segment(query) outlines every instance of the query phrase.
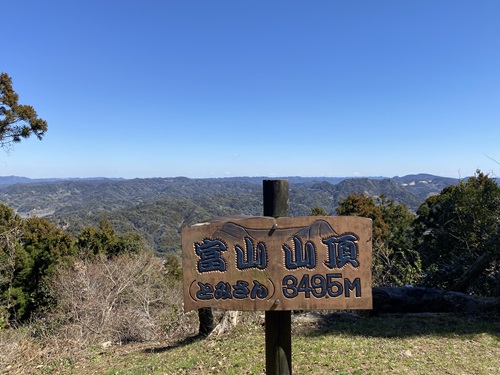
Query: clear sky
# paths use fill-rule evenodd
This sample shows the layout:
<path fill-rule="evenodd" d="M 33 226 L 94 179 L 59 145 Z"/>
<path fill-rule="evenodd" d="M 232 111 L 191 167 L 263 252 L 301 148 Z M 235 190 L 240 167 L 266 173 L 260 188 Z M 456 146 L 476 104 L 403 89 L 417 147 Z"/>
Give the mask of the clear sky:
<path fill-rule="evenodd" d="M 1 1 L 0 71 L 10 74 L 21 104 L 31 104 L 50 127 L 42 142 L 34 138 L 16 145 L 8 154 L 0 149 L 0 174 L 32 177 L 136 177 L 325 176 L 397 176 L 422 172 L 458 178 L 473 174 L 477 169 L 500 176 L 500 0 L 358 0 L 354 1 L 190 0 Z"/>

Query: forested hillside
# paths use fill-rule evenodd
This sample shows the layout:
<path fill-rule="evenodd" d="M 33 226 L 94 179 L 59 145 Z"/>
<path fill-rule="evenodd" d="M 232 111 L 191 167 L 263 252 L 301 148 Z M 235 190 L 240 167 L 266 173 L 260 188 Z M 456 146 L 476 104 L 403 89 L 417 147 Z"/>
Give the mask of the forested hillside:
<path fill-rule="evenodd" d="M 154 250 L 160 252 L 180 249 L 180 227 L 219 216 L 234 214 L 262 215 L 262 178 L 194 179 L 179 177 L 123 180 L 98 179 L 37 182 L 26 183 L 19 178 L 10 180 L 23 182 L 0 187 L 0 201 L 12 208 L 23 217 L 36 216 L 43 217 L 72 233 L 76 234 L 87 226 L 95 226 L 105 217 L 118 232 L 139 231 Z M 364 194 L 371 197 L 385 196 L 407 206 L 414 212 L 427 197 L 439 193 L 444 187 L 458 183 L 456 179 L 425 175 L 414 175 L 389 179 L 377 178 L 310 178 L 290 177 L 291 186 L 290 199 L 290 216 L 300 216 L 309 215 L 312 208 L 321 207 L 329 214 L 334 214 L 339 201 L 354 193 Z"/>

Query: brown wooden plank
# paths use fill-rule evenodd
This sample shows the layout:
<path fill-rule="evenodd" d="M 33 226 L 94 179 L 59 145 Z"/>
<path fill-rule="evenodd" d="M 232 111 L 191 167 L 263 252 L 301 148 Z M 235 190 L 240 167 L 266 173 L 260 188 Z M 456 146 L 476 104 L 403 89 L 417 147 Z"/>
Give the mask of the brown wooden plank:
<path fill-rule="evenodd" d="M 252 217 L 221 218 L 214 221 L 183 228 L 182 235 L 184 287 L 184 307 L 186 311 L 203 307 L 211 307 L 232 310 L 266 310 L 351 309 L 372 309 L 371 284 L 371 233 L 372 223 L 370 219 L 357 217 L 322 217 L 312 216 L 292 218 Z"/>

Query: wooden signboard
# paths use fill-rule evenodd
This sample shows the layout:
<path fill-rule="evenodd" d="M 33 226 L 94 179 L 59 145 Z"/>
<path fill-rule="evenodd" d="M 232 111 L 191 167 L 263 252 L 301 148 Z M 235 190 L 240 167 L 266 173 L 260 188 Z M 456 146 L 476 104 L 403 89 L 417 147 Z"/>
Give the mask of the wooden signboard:
<path fill-rule="evenodd" d="M 235 310 L 307 310 L 330 309 L 372 309 L 371 276 L 371 242 L 372 221 L 366 218 L 354 217 L 325 217 L 311 216 L 294 218 L 250 217 L 227 218 L 183 228 L 182 236 L 184 292 L 184 307 L 186 311 L 207 307 Z"/>

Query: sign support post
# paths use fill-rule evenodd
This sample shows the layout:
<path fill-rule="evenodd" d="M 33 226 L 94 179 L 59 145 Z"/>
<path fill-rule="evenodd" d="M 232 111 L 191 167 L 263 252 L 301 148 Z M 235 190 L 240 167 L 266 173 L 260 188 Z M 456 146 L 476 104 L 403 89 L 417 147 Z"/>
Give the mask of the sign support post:
<path fill-rule="evenodd" d="M 292 375 L 291 314 L 292 310 L 356 310 L 372 308 L 371 255 L 372 219 L 350 216 L 316 216 L 288 217 L 289 199 L 289 185 L 287 180 L 263 180 L 264 216 L 238 216 L 218 218 L 184 227 L 182 234 L 184 295 L 184 311 L 217 308 L 236 311 L 265 311 L 266 374 L 271 375 Z"/>
<path fill-rule="evenodd" d="M 291 310 L 279 311 L 271 311 L 269 310 L 265 312 L 265 335 L 266 357 L 266 375 L 291 375 L 292 371 L 291 340 Z M 289 206 L 289 185 L 287 180 L 263 180 L 263 204 L 264 216 L 276 217 L 287 217 Z"/>

